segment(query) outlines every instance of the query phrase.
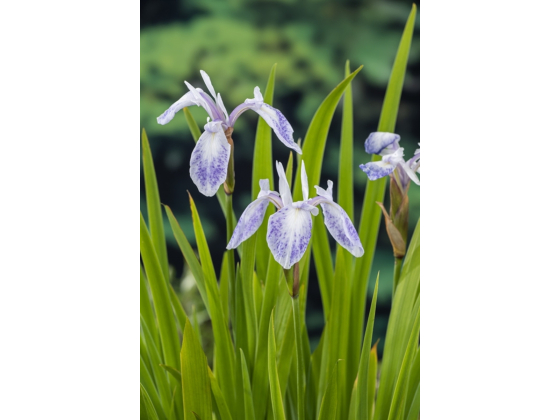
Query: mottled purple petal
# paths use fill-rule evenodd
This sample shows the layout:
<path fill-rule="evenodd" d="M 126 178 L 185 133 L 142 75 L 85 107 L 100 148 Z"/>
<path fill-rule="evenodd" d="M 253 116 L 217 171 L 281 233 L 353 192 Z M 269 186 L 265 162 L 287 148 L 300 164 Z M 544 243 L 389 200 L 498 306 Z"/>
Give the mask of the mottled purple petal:
<path fill-rule="evenodd" d="M 393 133 L 381 132 L 372 132 L 368 137 L 365 142 L 365 151 L 370 154 L 376 154 L 380 155 L 384 149 L 391 145 L 395 145 L 394 149 L 398 147 L 398 143 L 400 139 L 399 135 Z"/>
<path fill-rule="evenodd" d="M 342 207 L 333 201 L 325 201 L 320 204 L 323 211 L 324 219 L 325 224 L 330 233 L 338 243 L 356 257 L 360 257 L 364 254 L 364 250 L 357 232 L 352 223 L 352 222 Z"/>
<path fill-rule="evenodd" d="M 231 249 L 235 248 L 255 233 L 262 223 L 265 215 L 266 210 L 270 202 L 267 195 L 260 196 L 248 206 L 243 213 L 240 218 L 229 242 L 226 249 Z"/>
<path fill-rule="evenodd" d="M 193 151 L 190 162 L 190 175 L 193 181 L 201 193 L 207 196 L 214 196 L 221 184 L 225 182 L 227 175 L 227 170 L 231 147 L 228 143 L 220 122 L 210 122 L 204 126 L 205 130 L 196 145 Z"/>
<path fill-rule="evenodd" d="M 259 107 L 255 106 L 251 108 L 261 116 L 273 130 L 281 142 L 298 153 L 302 154 L 301 148 L 297 145 L 293 139 L 293 129 L 285 117 L 280 111 L 265 103 L 264 103 Z"/>
<path fill-rule="evenodd" d="M 263 102 L 263 97 L 258 86 L 254 90 L 254 99 L 245 99 L 244 103 L 235 108 L 232 112 L 230 118 L 231 125 L 233 125 L 240 114 L 250 109 L 258 113 L 273 130 L 282 143 L 300 154 L 302 153 L 301 148 L 293 141 L 293 129 L 287 120 L 281 112 L 275 108 Z"/>
<path fill-rule="evenodd" d="M 308 202 L 310 203 L 320 204 L 323 211 L 325 225 L 337 242 L 356 257 L 361 257 L 364 252 L 360 239 L 350 219 L 342 207 L 333 201 L 333 182 L 329 179 L 327 191 L 318 186 L 315 186 L 318 196 Z"/>
<path fill-rule="evenodd" d="M 307 211 L 303 209 L 287 206 L 278 211 L 269 218 L 267 236 L 267 243 L 276 261 L 286 269 L 291 267 L 302 258 L 309 243 L 311 236 L 311 229 L 312 225 L 311 214 Z"/>
<path fill-rule="evenodd" d="M 388 162 L 380 161 L 376 162 L 370 162 L 359 166 L 367 175 L 370 180 L 376 180 L 384 177 L 392 173 L 397 166 Z"/>
<path fill-rule="evenodd" d="M 182 109 L 189 106 L 197 105 L 197 103 L 194 99 L 193 93 L 189 91 L 189 92 L 182 96 L 179 100 L 174 103 L 161 115 L 157 118 L 157 122 L 162 125 L 169 123 L 174 117 L 174 115 Z"/>

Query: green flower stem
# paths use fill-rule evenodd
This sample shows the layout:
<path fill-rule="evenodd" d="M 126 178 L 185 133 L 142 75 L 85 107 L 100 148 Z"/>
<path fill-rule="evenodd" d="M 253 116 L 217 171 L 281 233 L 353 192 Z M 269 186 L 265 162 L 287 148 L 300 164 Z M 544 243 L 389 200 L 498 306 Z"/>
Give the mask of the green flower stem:
<path fill-rule="evenodd" d="M 230 314 L 235 314 L 235 269 L 234 250 L 232 249 L 227 251 L 228 272 L 229 298 Z M 228 244 L 234 232 L 234 217 L 232 199 L 232 195 L 225 193 L 226 211 L 226 220 L 227 240 Z M 231 316 L 232 322 L 235 318 L 235 316 Z M 225 183 L 224 188 L 225 190 Z"/>
<path fill-rule="evenodd" d="M 233 128 L 229 127 L 225 132 L 226 138 L 231 147 L 231 150 L 228 165 L 227 173 L 227 177 L 225 183 L 223 184 L 225 193 L 229 196 L 233 193 L 235 184 L 234 161 L 234 143 L 232 137 Z M 229 232 L 227 237 L 231 237 L 229 234 Z"/>
<path fill-rule="evenodd" d="M 403 258 L 395 257 L 394 271 L 393 280 L 393 286 L 392 297 L 394 298 L 398 284 L 400 277 L 402 266 L 402 262 Z"/>
<path fill-rule="evenodd" d="M 292 303 L 294 326 L 297 361 L 297 404 L 298 420 L 305 419 L 305 392 L 304 387 L 305 381 L 303 348 L 302 339 L 302 330 L 299 299 L 299 294 L 292 298 Z"/>

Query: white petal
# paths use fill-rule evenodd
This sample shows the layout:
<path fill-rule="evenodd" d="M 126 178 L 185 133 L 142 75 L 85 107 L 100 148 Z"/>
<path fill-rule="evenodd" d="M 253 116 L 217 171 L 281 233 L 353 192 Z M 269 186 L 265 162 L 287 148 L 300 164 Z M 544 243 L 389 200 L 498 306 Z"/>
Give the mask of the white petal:
<path fill-rule="evenodd" d="M 314 216 L 317 216 L 319 212 L 318 208 L 314 205 L 312 204 L 311 200 L 306 200 L 308 201 L 300 201 L 292 203 L 292 207 L 304 210 L 310 213 Z"/>
<path fill-rule="evenodd" d="M 290 206 L 293 202 L 289 184 L 286 177 L 283 166 L 278 160 L 276 163 L 277 172 L 279 177 L 279 187 L 280 195 L 282 199 L 284 206 Z"/>
<path fill-rule="evenodd" d="M 259 87 L 257 85 L 254 89 L 254 99 L 261 102 L 264 100 Z"/>
<path fill-rule="evenodd" d="M 253 104 L 250 108 L 257 112 L 273 130 L 281 142 L 301 155 L 302 153 L 301 149 L 293 139 L 293 129 L 287 120 L 280 111 L 265 103 L 259 104 Z"/>
<path fill-rule="evenodd" d="M 220 185 L 225 182 L 227 175 L 227 171 L 231 147 L 228 142 L 219 122 L 211 122 L 205 125 L 205 130 L 196 145 L 193 151 L 190 162 L 190 175 L 193 181 L 201 193 L 207 196 L 214 196 Z"/>
<path fill-rule="evenodd" d="M 240 218 L 229 242 L 226 249 L 231 249 L 235 248 L 255 233 L 262 223 L 269 203 L 269 199 L 266 195 L 262 196 L 259 192 L 259 197 L 248 206 L 243 213 Z"/>
<path fill-rule="evenodd" d="M 330 199 L 329 201 L 324 201 L 320 204 L 323 211 L 325 225 L 331 234 L 338 243 L 356 257 L 360 257 L 364 254 L 364 250 L 357 232 L 348 216 L 342 207 Z"/>
<path fill-rule="evenodd" d="M 302 166 L 301 173 L 301 182 L 302 186 L 303 200 L 306 201 L 308 200 L 309 196 L 308 180 L 305 168 L 305 165 L 303 159 L 301 162 Z"/>
<path fill-rule="evenodd" d="M 281 209 L 269 218 L 267 236 L 267 243 L 276 261 L 286 269 L 291 267 L 302 258 L 309 243 L 311 236 L 311 229 L 312 225 L 311 214 L 305 210 L 289 206 Z"/>
<path fill-rule="evenodd" d="M 399 163 L 404 162 L 403 155 L 404 157 L 404 148 L 401 147 L 391 153 L 385 154 L 382 159 L 383 162 L 385 162 L 389 163 L 393 165 L 397 165 Z"/>
<path fill-rule="evenodd" d="M 376 180 L 388 175 L 392 173 L 396 167 L 396 165 L 390 163 L 390 162 L 379 161 L 375 162 L 370 162 L 359 166 L 367 175 L 370 180 Z"/>
<path fill-rule="evenodd" d="M 200 70 L 200 72 L 205 83 L 209 91 L 216 100 L 216 93 L 211 82 L 210 78 L 206 72 L 202 70 Z"/>
<path fill-rule="evenodd" d="M 268 179 L 261 179 L 259 180 L 259 184 L 261 191 L 259 192 L 259 196 L 264 193 L 264 194 L 268 194 L 270 191 L 270 183 Z"/>
<path fill-rule="evenodd" d="M 224 105 L 220 94 L 218 93 L 216 100 L 217 104 L 220 108 L 223 113 L 224 113 L 225 119 L 224 123 L 229 123 L 229 117 L 226 109 Z"/>
<path fill-rule="evenodd" d="M 365 142 L 365 149 L 367 153 L 372 154 L 380 154 L 387 147 L 397 142 L 397 146 L 400 139 L 399 135 L 393 133 L 381 132 L 372 132 L 368 137 Z"/>
<path fill-rule="evenodd" d="M 410 179 L 418 185 L 420 185 L 420 181 L 414 171 L 415 170 L 412 170 L 406 162 L 400 162 L 399 164 L 406 173 Z"/>
<path fill-rule="evenodd" d="M 316 191 L 318 196 L 326 198 L 328 200 L 333 201 L 333 197 L 332 193 L 333 187 L 333 182 L 330 180 L 327 181 L 328 186 L 327 190 L 325 190 L 319 186 L 315 186 Z"/>
<path fill-rule="evenodd" d="M 162 125 L 169 123 L 174 117 L 174 115 L 182 109 L 186 107 L 191 106 L 198 105 L 196 101 L 194 100 L 194 96 L 192 92 L 189 92 L 184 95 L 177 101 L 170 106 L 164 113 L 157 118 L 157 122 Z"/>

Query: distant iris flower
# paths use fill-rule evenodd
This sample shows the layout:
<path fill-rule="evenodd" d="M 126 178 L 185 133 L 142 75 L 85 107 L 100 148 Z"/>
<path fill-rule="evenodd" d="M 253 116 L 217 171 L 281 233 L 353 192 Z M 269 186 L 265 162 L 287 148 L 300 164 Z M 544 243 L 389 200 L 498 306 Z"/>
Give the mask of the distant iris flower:
<path fill-rule="evenodd" d="M 290 190 L 282 164 L 277 161 L 276 166 L 279 178 L 279 193 L 270 190 L 268 178 L 258 181 L 261 189 L 256 200 L 247 207 L 241 216 L 226 249 L 234 249 L 255 233 L 262 223 L 267 208 L 270 202 L 277 207 L 278 211 L 269 218 L 266 240 L 276 261 L 287 270 L 302 258 L 311 238 L 312 217 L 318 214 L 318 204 L 322 208 L 326 227 L 337 242 L 356 257 L 361 257 L 364 251 L 358 235 L 350 219 L 342 207 L 333 201 L 332 192 L 333 183 L 329 179 L 327 191 L 316 185 L 317 196 L 309 200 L 308 181 L 303 160 L 302 163 L 301 178 L 303 197 L 303 201 L 293 202 Z"/>
<path fill-rule="evenodd" d="M 415 173 L 420 171 L 420 149 L 417 149 L 413 157 L 406 162 L 403 157 L 405 149 L 399 146 L 400 136 L 394 133 L 380 132 L 372 132 L 365 141 L 365 149 L 368 154 L 376 154 L 382 156 L 381 160 L 360 165 L 360 167 L 367 175 L 370 180 L 375 180 L 391 174 L 397 169 L 401 187 L 403 191 L 411 180 L 420 186 L 420 181 Z"/>
<path fill-rule="evenodd" d="M 205 130 L 202 134 L 193 151 L 190 162 L 190 174 L 193 181 L 201 193 L 207 196 L 213 196 L 227 177 L 227 171 L 231 150 L 231 146 L 228 142 L 225 131 L 233 127 L 235 122 L 240 115 L 247 110 L 252 110 L 259 114 L 274 131 L 283 144 L 301 154 L 301 148 L 293 141 L 293 129 L 281 112 L 264 102 L 259 87 L 254 88 L 254 99 L 247 99 L 233 110 L 229 117 L 220 95 L 216 93 L 209 77 L 205 72 L 201 70 L 202 77 L 212 97 L 199 88 L 195 88 L 185 81 L 189 91 L 177 101 L 170 106 L 157 120 L 159 124 L 164 125 L 171 121 L 177 112 L 186 107 L 196 105 L 204 108 L 209 116 L 208 123 L 204 126 Z"/>

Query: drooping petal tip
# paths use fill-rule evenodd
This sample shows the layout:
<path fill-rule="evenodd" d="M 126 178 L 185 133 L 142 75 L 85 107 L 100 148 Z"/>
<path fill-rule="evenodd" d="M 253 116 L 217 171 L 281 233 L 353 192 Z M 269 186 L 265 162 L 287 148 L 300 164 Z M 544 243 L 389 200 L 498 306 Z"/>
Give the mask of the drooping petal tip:
<path fill-rule="evenodd" d="M 373 181 L 384 177 L 392 173 L 397 166 L 390 163 L 382 161 L 377 162 L 367 162 L 369 163 L 359 165 L 360 169 L 365 172 L 369 179 Z"/>
<path fill-rule="evenodd" d="M 398 143 L 400 140 L 400 136 L 396 134 L 392 133 L 384 132 L 372 132 L 368 137 L 365 142 L 365 151 L 369 154 L 380 154 L 386 148 L 391 145 L 398 147 Z"/>
<path fill-rule="evenodd" d="M 359 236 L 350 219 L 342 207 L 333 201 L 324 201 L 320 204 L 323 211 L 325 225 L 335 240 L 343 247 L 356 257 L 360 257 L 364 254 L 364 250 L 360 240 Z"/>
<path fill-rule="evenodd" d="M 282 113 L 277 109 L 265 103 L 261 102 L 260 103 L 256 103 L 250 106 L 251 109 L 258 113 L 273 130 L 281 142 L 291 149 L 295 150 L 297 153 L 302 154 L 302 150 L 293 139 L 293 133 L 294 131 L 290 124 Z"/>

